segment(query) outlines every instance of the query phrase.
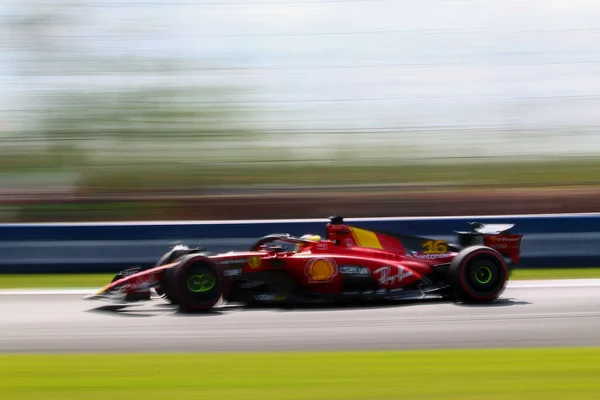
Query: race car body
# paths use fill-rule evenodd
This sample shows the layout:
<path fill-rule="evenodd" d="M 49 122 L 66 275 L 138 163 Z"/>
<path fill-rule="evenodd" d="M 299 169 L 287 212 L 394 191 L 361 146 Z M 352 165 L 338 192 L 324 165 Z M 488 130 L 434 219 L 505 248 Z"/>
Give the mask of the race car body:
<path fill-rule="evenodd" d="M 509 278 L 509 268 L 519 262 L 522 235 L 509 233 L 514 224 L 495 225 L 472 223 L 468 231 L 457 232 L 457 243 L 451 244 L 446 241 L 388 232 L 376 232 L 345 224 L 342 217 L 331 217 L 326 227 L 326 238 L 309 234 L 299 237 L 283 234 L 271 234 L 259 239 L 246 250 L 214 254 L 182 245 L 173 246 L 157 263 L 155 267 L 146 270 L 132 269 L 120 272 L 112 282 L 97 292 L 84 297 L 89 300 L 105 300 L 120 303 L 127 303 L 152 299 L 152 291 L 185 311 L 203 311 L 211 309 L 220 301 L 232 303 L 332 303 L 352 301 L 389 300 L 410 300 L 432 298 L 449 298 L 464 302 L 492 302 L 501 295 Z"/>

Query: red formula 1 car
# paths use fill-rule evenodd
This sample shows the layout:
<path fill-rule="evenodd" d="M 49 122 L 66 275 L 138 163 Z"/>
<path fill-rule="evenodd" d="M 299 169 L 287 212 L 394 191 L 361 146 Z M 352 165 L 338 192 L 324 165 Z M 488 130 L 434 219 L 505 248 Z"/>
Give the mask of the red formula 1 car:
<path fill-rule="evenodd" d="M 509 233 L 514 224 L 495 224 L 471 223 L 469 231 L 457 232 L 457 244 L 452 244 L 445 241 L 408 235 L 370 231 L 345 224 L 342 217 L 331 217 L 326 227 L 327 238 L 323 239 L 317 235 L 292 236 L 288 234 L 271 234 L 260 239 L 247 250 L 213 254 L 181 245 L 175 246 L 162 257 L 154 267 L 146 270 L 132 269 L 120 272 L 109 285 L 84 298 L 112 301 L 124 304 L 156 298 L 152 292 L 178 306 L 183 311 L 205 311 L 215 306 L 220 300 L 229 303 L 329 303 L 377 300 L 409 300 L 433 298 L 447 298 L 464 302 L 492 302 L 503 293 L 509 277 L 509 266 L 517 263 L 519 259 L 522 235 Z"/>

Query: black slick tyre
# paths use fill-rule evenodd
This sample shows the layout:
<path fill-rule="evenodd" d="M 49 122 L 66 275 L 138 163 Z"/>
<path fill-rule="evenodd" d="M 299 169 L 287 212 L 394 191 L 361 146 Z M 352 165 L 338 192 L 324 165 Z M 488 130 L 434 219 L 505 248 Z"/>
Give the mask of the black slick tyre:
<path fill-rule="evenodd" d="M 167 252 L 156 262 L 155 266 L 159 266 L 168 264 L 172 263 L 176 261 L 180 258 L 190 253 L 190 250 L 186 247 L 181 248 L 175 248 Z M 178 300 L 174 296 L 173 289 L 171 285 L 171 281 L 168 277 L 172 274 L 166 273 L 164 277 L 163 281 L 160 286 L 155 289 L 158 295 L 162 296 L 172 304 L 179 304 Z"/>
<path fill-rule="evenodd" d="M 474 246 L 461 250 L 451 263 L 448 273 L 449 282 L 455 294 L 460 301 L 467 303 L 485 303 L 494 301 L 504 292 L 509 276 L 508 267 L 503 257 L 494 249 L 484 246 Z"/>
<path fill-rule="evenodd" d="M 167 278 L 172 291 L 171 296 L 178 302 L 180 311 L 185 312 L 200 312 L 212 309 L 221 298 L 223 294 L 223 277 L 221 272 L 211 260 L 201 255 L 190 255 L 181 259 L 180 264 L 171 268 L 167 272 Z"/>

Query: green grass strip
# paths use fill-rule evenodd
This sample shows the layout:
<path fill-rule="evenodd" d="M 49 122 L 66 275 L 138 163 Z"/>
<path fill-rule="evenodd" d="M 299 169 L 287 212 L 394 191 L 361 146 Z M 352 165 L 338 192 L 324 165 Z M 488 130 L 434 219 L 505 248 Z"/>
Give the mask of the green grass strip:
<path fill-rule="evenodd" d="M 0 289 L 4 289 L 51 288 L 99 288 L 109 283 L 116 274 L 2 274 L 0 277 Z"/>
<path fill-rule="evenodd" d="M 513 280 L 529 280 L 552 279 L 577 279 L 600 278 L 600 268 L 567 268 L 561 269 L 557 268 L 553 269 L 549 268 L 550 269 L 519 269 L 514 271 L 510 279 Z"/>
<path fill-rule="evenodd" d="M 0 276 L 0 289 L 37 288 L 91 288 L 102 287 L 111 281 L 115 274 L 4 274 Z M 523 269 L 515 270 L 510 280 L 565 279 L 596 278 L 600 278 L 600 268 L 570 268 L 560 269 Z"/>
<path fill-rule="evenodd" d="M 600 393 L 600 349 L 534 349 L 332 353 L 200 354 L 86 355 L 0 355 L 0 391 L 3 399 L 18 400 L 40 399 L 49 400 L 176 399 L 242 399 L 247 400 L 328 399 L 352 400 L 420 399 L 492 400 L 496 399 L 529 400 L 599 399 Z"/>

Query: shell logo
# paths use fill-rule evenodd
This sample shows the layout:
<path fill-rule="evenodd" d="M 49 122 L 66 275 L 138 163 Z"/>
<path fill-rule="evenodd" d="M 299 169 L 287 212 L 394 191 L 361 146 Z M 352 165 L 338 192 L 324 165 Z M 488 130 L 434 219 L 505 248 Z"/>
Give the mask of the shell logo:
<path fill-rule="evenodd" d="M 326 259 L 315 259 L 308 263 L 306 267 L 305 272 L 308 277 L 310 282 L 328 282 L 337 275 L 338 271 L 337 266 L 334 262 Z"/>

